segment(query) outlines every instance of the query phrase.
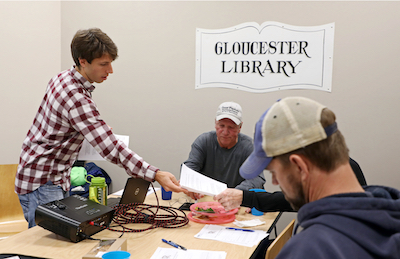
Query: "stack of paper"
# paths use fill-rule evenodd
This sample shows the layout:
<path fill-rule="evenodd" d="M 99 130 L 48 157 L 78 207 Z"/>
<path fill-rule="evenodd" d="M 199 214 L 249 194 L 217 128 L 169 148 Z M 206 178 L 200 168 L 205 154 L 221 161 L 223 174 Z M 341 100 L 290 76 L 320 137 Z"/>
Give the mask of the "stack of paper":
<path fill-rule="evenodd" d="M 243 231 L 237 230 L 228 229 L 224 226 L 216 225 L 205 225 L 199 233 L 194 236 L 197 238 L 214 240 L 228 243 L 238 245 L 244 246 L 251 247 L 258 244 L 262 239 L 266 238 L 269 234 L 264 231 L 260 230 L 247 230 Z"/>
<path fill-rule="evenodd" d="M 218 194 L 227 189 L 227 185 L 224 183 L 215 180 L 201 174 L 191 169 L 184 164 L 182 164 L 181 169 L 180 183 L 181 187 L 188 190 L 192 192 L 213 196 Z"/>

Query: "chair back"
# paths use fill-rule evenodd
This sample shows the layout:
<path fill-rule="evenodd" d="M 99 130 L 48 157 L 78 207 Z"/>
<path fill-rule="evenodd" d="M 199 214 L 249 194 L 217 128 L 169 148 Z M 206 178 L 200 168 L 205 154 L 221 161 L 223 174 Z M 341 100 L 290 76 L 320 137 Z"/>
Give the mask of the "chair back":
<path fill-rule="evenodd" d="M 22 231 L 28 228 L 28 224 L 25 219 L 23 213 L 22 208 L 20 204 L 18 196 L 14 190 L 14 185 L 18 164 L 5 164 L 0 166 L 0 199 L 1 203 L 0 216 L 0 239 Z"/>
<path fill-rule="evenodd" d="M 269 246 L 266 253 L 266 259 L 274 259 L 279 253 L 282 248 L 285 244 L 291 237 L 292 236 L 294 227 L 295 219 L 293 219 L 288 225 Z"/>

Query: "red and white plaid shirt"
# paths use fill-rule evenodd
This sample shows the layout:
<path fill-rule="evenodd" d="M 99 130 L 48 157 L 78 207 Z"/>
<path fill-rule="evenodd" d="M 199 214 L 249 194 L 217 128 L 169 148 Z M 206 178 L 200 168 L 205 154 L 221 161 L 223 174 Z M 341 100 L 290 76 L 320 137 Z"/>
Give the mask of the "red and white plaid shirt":
<path fill-rule="evenodd" d="M 15 183 L 15 191 L 19 194 L 24 194 L 32 192 L 49 181 L 61 186 L 65 192 L 70 189 L 70 171 L 73 164 L 76 160 L 84 138 L 108 161 L 123 167 L 129 175 L 142 178 L 149 181 L 153 181 L 158 168 L 148 164 L 142 158 L 132 151 L 121 141 L 116 138 L 108 126 L 101 118 L 96 106 L 91 97 L 91 92 L 96 88 L 80 74 L 74 67 L 62 72 L 50 80 L 45 95 L 30 129 L 23 143 Z"/>

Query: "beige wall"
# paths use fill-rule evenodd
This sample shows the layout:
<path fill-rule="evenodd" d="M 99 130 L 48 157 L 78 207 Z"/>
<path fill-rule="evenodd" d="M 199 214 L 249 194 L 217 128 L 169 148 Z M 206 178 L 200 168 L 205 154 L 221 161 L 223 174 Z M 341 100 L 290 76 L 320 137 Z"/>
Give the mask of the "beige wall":
<path fill-rule="evenodd" d="M 179 166 L 187 157 L 192 142 L 200 133 L 213 129 L 213 122 L 216 109 L 221 102 L 231 100 L 240 103 L 244 110 L 244 124 L 242 132 L 252 136 L 255 123 L 263 112 L 276 100 L 286 96 L 299 95 L 316 99 L 336 112 L 339 126 L 346 138 L 352 157 L 359 162 L 369 184 L 381 184 L 400 188 L 397 164 L 400 147 L 399 85 L 400 27 L 400 2 L 302 2 L 224 1 L 218 2 L 168 1 L 111 1 L 78 1 L 40 2 L 0 2 L 2 75 L 0 100 L 1 132 L 0 163 L 17 163 L 21 144 L 41 100 L 48 80 L 62 69 L 68 69 L 72 64 L 69 47 L 72 36 L 79 28 L 98 27 L 110 35 L 119 48 L 119 57 L 114 63 L 114 74 L 96 88 L 94 98 L 105 121 L 119 134 L 130 135 L 130 147 L 150 163 L 179 176 Z M 220 88 L 195 90 L 195 28 L 216 29 L 225 28 L 246 22 L 274 21 L 301 26 L 312 26 L 335 22 L 335 36 L 333 82 L 332 93 L 307 90 L 289 90 L 259 94 Z M 113 176 L 115 189 L 122 189 L 126 176 L 122 169 L 102 161 L 101 166 Z M 267 189 L 274 190 L 269 183 L 270 178 L 267 174 Z"/>
<path fill-rule="evenodd" d="M 50 78 L 61 70 L 61 7 L 60 2 L 35 2 L 31 1 L 27 2 L 20 1 L 12 2 L 0 1 L 0 73 L 1 77 L 0 86 L 0 164 L 11 164 L 18 163 L 21 144 L 32 122 L 45 91 L 46 85 Z"/>

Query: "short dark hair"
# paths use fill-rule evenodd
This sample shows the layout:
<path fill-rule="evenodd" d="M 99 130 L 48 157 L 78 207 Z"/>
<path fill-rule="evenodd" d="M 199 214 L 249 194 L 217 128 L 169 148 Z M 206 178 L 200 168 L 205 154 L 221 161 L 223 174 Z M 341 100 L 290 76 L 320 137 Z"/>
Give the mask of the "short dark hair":
<path fill-rule="evenodd" d="M 276 158 L 280 160 L 283 165 L 286 166 L 290 164 L 289 159 L 290 155 L 294 154 L 303 155 L 308 159 L 316 166 L 320 169 L 327 172 L 331 172 L 339 166 L 349 161 L 349 151 L 345 141 L 344 137 L 338 129 L 337 131 L 327 138 L 323 140 L 309 145 L 303 148 L 301 148 L 283 155 L 276 156 Z M 336 119 L 335 115 L 332 111 L 327 108 L 324 108 L 321 114 L 321 124 L 324 128 L 334 123 Z"/>
<path fill-rule="evenodd" d="M 71 50 L 72 56 L 77 67 L 79 68 L 80 66 L 79 58 L 86 59 L 90 64 L 94 59 L 102 57 L 104 54 L 108 54 L 114 61 L 118 56 L 118 48 L 108 35 L 103 32 L 98 28 L 92 28 L 85 30 L 78 30 L 75 35 L 71 43 Z"/>

